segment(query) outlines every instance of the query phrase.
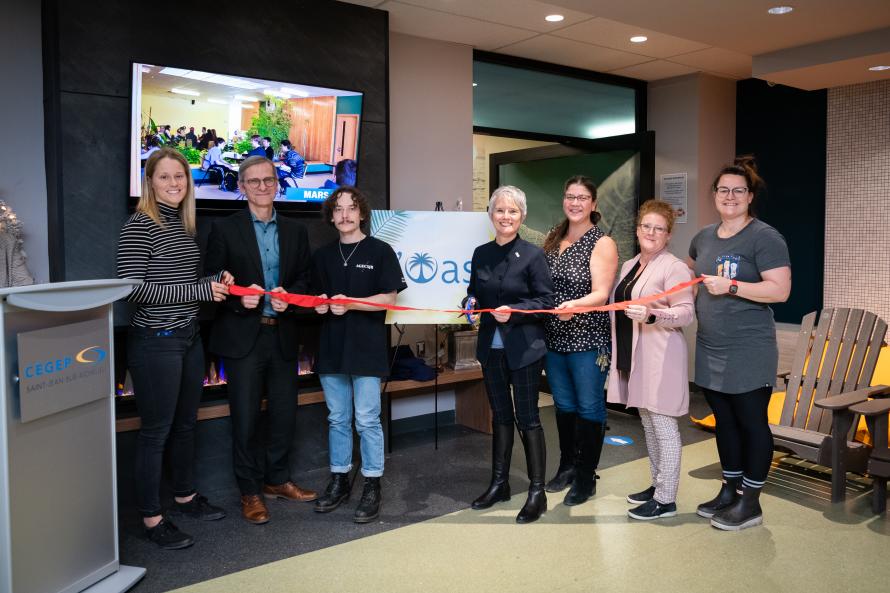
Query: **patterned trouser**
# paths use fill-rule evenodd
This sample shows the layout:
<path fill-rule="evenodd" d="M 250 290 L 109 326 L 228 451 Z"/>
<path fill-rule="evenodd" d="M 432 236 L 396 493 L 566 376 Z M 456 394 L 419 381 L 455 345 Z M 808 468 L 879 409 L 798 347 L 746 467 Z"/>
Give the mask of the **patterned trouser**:
<path fill-rule="evenodd" d="M 679 482 L 682 445 L 678 428 L 678 423 L 675 417 L 658 414 L 640 407 L 639 412 L 643 427 L 649 456 L 652 483 L 656 488 L 654 498 L 659 502 L 665 504 L 675 502 Z"/>

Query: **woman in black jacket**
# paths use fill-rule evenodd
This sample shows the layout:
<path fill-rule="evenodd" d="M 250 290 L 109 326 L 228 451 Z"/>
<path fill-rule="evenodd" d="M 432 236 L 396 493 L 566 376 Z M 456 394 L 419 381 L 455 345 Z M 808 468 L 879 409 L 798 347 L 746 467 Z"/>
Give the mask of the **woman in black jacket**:
<path fill-rule="evenodd" d="M 472 258 L 471 275 L 466 302 L 468 308 L 490 308 L 502 310 L 482 316 L 477 345 L 477 358 L 481 362 L 486 389 L 493 414 L 493 445 L 492 480 L 487 490 L 471 504 L 473 509 L 483 509 L 510 498 L 509 469 L 514 436 L 513 423 L 517 425 L 524 445 L 530 482 L 527 500 L 516 519 L 519 524 L 536 521 L 546 509 L 546 495 L 544 491 L 545 443 L 538 412 L 538 390 L 546 351 L 543 318 L 537 314 L 512 313 L 506 309 L 536 310 L 553 308 L 553 289 L 550 273 L 543 251 L 519 237 L 518 232 L 527 212 L 525 193 L 513 186 L 502 186 L 492 194 L 488 209 L 496 235 L 494 240 L 476 248 Z"/>

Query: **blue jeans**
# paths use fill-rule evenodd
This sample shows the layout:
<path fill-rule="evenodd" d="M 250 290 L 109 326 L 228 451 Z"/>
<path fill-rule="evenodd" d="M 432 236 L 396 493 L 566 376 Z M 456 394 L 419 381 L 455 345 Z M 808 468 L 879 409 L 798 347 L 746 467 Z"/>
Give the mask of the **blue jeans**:
<path fill-rule="evenodd" d="M 353 407 L 354 401 L 356 430 L 359 434 L 362 463 L 362 475 L 366 477 L 379 477 L 383 475 L 384 463 L 384 440 L 380 417 L 381 408 L 380 387 L 380 377 L 344 375 L 346 374 L 321 374 L 320 378 L 329 412 L 329 448 L 331 471 L 335 473 L 345 473 L 351 470 L 353 441 L 352 427 Z"/>
<path fill-rule="evenodd" d="M 608 375 L 608 368 L 602 370 L 597 362 L 601 352 L 593 351 L 566 353 L 548 352 L 546 356 L 546 374 L 557 410 L 561 413 L 577 413 L 581 418 L 593 422 L 604 422 L 606 418 L 604 391 L 605 382 Z"/>

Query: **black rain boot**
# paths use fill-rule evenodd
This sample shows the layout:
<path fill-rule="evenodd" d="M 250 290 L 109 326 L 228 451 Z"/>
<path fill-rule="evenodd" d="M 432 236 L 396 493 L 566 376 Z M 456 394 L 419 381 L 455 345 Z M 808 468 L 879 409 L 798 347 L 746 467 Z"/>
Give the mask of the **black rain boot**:
<path fill-rule="evenodd" d="M 714 515 L 711 519 L 711 525 L 716 528 L 729 531 L 737 531 L 762 524 L 763 520 L 762 512 L 759 502 L 759 498 L 762 488 L 750 488 L 743 486 L 738 498 L 729 506 Z"/>
<path fill-rule="evenodd" d="M 351 484 L 348 473 L 332 473 L 330 480 L 322 496 L 315 501 L 314 512 L 326 513 L 334 510 L 349 498 L 351 491 Z"/>
<path fill-rule="evenodd" d="M 360 502 L 354 514 L 354 523 L 368 523 L 377 519 L 379 514 L 379 508 L 382 501 L 381 494 L 381 477 L 365 477 L 363 490 Z"/>
<path fill-rule="evenodd" d="M 577 426 L 580 453 L 576 468 L 576 476 L 571 488 L 564 500 L 565 506 L 576 506 L 584 503 L 596 493 L 596 471 L 601 455 L 604 436 L 604 423 L 594 422 L 578 417 Z"/>
<path fill-rule="evenodd" d="M 714 499 L 698 505 L 696 514 L 705 518 L 711 518 L 717 513 L 725 509 L 734 503 L 737 498 L 737 490 L 741 488 L 742 477 L 736 478 L 724 478 L 720 491 Z"/>
<path fill-rule="evenodd" d="M 560 451 L 560 462 L 555 476 L 545 486 L 546 492 L 559 492 L 565 489 L 573 482 L 575 475 L 575 465 L 578 452 L 576 433 L 576 425 L 577 415 L 573 412 L 564 413 L 556 412 L 556 421 Z"/>
<path fill-rule="evenodd" d="M 520 432 L 524 447 L 530 482 L 527 499 L 516 518 L 516 522 L 522 524 L 534 522 L 547 510 L 547 501 L 544 486 L 546 452 L 543 428 L 539 427 L 533 429 Z"/>
<path fill-rule="evenodd" d="M 491 482 L 487 490 L 472 502 L 471 508 L 477 510 L 487 509 L 496 503 L 509 500 L 511 496 L 509 481 L 509 471 L 514 440 L 514 425 L 493 424 L 492 459 L 492 477 Z"/>

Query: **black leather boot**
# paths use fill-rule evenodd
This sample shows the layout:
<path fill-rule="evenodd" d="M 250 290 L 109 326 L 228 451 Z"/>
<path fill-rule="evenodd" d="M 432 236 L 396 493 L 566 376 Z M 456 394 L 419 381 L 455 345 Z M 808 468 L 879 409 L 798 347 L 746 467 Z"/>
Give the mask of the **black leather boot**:
<path fill-rule="evenodd" d="M 761 508 L 759 504 L 759 498 L 762 488 L 749 488 L 743 486 L 740 494 L 732 504 L 715 514 L 711 519 L 711 525 L 721 530 L 736 531 L 762 524 L 763 520 Z"/>
<path fill-rule="evenodd" d="M 596 473 L 602 450 L 604 434 L 604 424 L 599 422 L 593 422 L 579 417 L 577 423 L 579 447 L 579 457 L 576 466 L 576 476 L 571 488 L 564 500 L 565 506 L 573 506 L 582 504 L 596 493 Z"/>
<path fill-rule="evenodd" d="M 530 484 L 526 501 L 516 518 L 516 522 L 522 524 L 534 522 L 547 510 L 547 502 L 544 484 L 546 453 L 544 434 L 542 427 L 538 427 L 533 429 L 519 432 L 524 446 Z"/>
<path fill-rule="evenodd" d="M 492 478 L 488 489 L 472 503 L 471 508 L 478 510 L 490 508 L 495 503 L 509 500 L 511 496 L 509 482 L 509 471 L 514 440 L 514 425 L 493 424 L 492 467 Z"/>
<path fill-rule="evenodd" d="M 348 473 L 332 473 L 331 478 L 322 496 L 315 501 L 314 512 L 326 513 L 334 510 L 349 498 L 351 491 L 351 484 Z"/>
<path fill-rule="evenodd" d="M 556 412 L 556 421 L 560 451 L 560 462 L 555 476 L 545 486 L 546 492 L 559 492 L 565 489 L 573 482 L 575 475 L 575 465 L 578 452 L 576 434 L 576 424 L 577 416 L 574 412 L 562 413 Z"/>
<path fill-rule="evenodd" d="M 363 490 L 360 502 L 354 514 L 354 523 L 367 523 L 376 520 L 379 514 L 379 508 L 382 501 L 381 492 L 381 478 L 377 477 L 365 477 Z"/>
<path fill-rule="evenodd" d="M 738 497 L 737 490 L 741 488 L 742 477 L 737 478 L 724 478 L 720 491 L 714 499 L 698 505 L 696 513 L 700 516 L 706 518 L 711 518 L 717 513 L 725 509 L 734 503 Z"/>

